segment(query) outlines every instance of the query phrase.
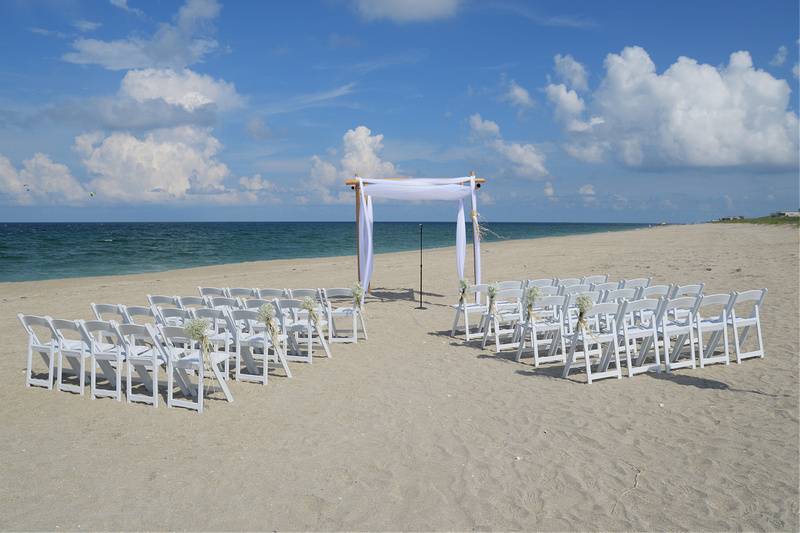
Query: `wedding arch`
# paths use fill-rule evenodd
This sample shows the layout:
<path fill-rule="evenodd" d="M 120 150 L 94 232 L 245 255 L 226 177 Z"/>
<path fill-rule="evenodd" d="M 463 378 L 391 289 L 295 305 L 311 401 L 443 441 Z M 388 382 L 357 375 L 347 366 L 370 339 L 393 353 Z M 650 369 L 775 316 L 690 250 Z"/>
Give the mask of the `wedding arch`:
<path fill-rule="evenodd" d="M 470 215 L 473 228 L 473 257 L 475 284 L 480 283 L 481 277 L 480 248 L 480 231 L 478 218 L 476 190 L 486 181 L 472 173 L 468 176 L 455 178 L 363 178 L 358 176 L 345 182 L 355 191 L 357 236 L 357 264 L 359 281 L 365 288 L 369 287 L 373 269 L 373 198 L 416 201 L 425 200 L 458 201 L 456 221 L 456 269 L 459 280 L 464 279 L 464 269 L 466 254 L 466 228 L 464 210 L 464 200 L 468 195 L 471 200 L 471 210 Z"/>

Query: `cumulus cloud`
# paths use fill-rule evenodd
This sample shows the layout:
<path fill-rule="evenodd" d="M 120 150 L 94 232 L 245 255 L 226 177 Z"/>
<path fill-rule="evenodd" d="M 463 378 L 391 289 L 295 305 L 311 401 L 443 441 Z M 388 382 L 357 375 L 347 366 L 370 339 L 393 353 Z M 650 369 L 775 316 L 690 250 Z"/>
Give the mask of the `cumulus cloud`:
<path fill-rule="evenodd" d="M 535 145 L 531 144 L 508 142 L 502 138 L 499 125 L 491 120 L 484 120 L 479 113 L 475 113 L 469 117 L 469 124 L 474 139 L 484 139 L 486 146 L 499 156 L 504 164 L 510 165 L 510 173 L 516 176 L 537 179 L 549 174 L 544 165 L 545 156 Z"/>
<path fill-rule="evenodd" d="M 128 0 L 109 0 L 111 5 L 130 13 L 134 14 L 138 16 L 144 16 L 144 12 L 137 8 L 133 8 L 128 5 Z"/>
<path fill-rule="evenodd" d="M 128 71 L 121 82 L 120 93 L 138 102 L 160 99 L 170 104 L 179 106 L 190 112 L 207 105 L 214 105 L 219 109 L 224 111 L 243 106 L 243 99 L 236 91 L 234 85 L 223 80 L 217 80 L 208 75 L 200 74 L 188 69 L 177 70 L 169 69 L 144 69 Z"/>
<path fill-rule="evenodd" d="M 549 199 L 553 199 L 555 196 L 555 190 L 551 182 L 547 181 L 544 186 L 543 190 L 543 194 Z"/>
<path fill-rule="evenodd" d="M 246 124 L 246 131 L 251 138 L 255 140 L 262 140 L 267 138 L 271 135 L 271 131 L 265 122 L 262 117 L 251 117 Z"/>
<path fill-rule="evenodd" d="M 79 31 L 84 33 L 93 31 L 97 29 L 102 26 L 102 23 L 92 21 L 84 20 L 77 20 L 73 22 L 73 26 Z"/>
<path fill-rule="evenodd" d="M 74 50 L 62 56 L 65 61 L 78 64 L 96 64 L 110 70 L 121 70 L 154 67 L 179 69 L 198 62 L 218 47 L 217 41 L 201 34 L 204 30 L 211 30 L 211 23 L 220 13 L 220 6 L 216 0 L 187 0 L 175 16 L 173 23 L 161 23 L 155 33 L 149 39 L 136 36 L 110 41 L 82 38 L 75 40 L 72 44 Z M 117 7 L 128 4 L 120 3 Z"/>
<path fill-rule="evenodd" d="M 394 164 L 381 158 L 380 154 L 383 149 L 383 134 L 372 135 L 371 130 L 365 126 L 361 125 L 346 132 L 342 140 L 342 156 L 338 166 L 315 155 L 311 159 L 312 166 L 310 172 L 311 180 L 304 193 L 310 192 L 316 200 L 326 203 L 348 203 L 352 201 L 352 196 L 349 190 L 343 190 L 343 180 L 355 176 L 375 178 L 388 177 L 396 174 L 396 168 Z"/>
<path fill-rule="evenodd" d="M 534 102 L 529 93 L 526 89 L 512 80 L 509 85 L 507 90 L 503 96 L 503 100 L 507 101 L 513 106 L 523 109 L 534 107 Z"/>
<path fill-rule="evenodd" d="M 461 0 L 355 0 L 355 8 L 364 20 L 376 20 L 385 19 L 400 23 L 428 21 L 455 16 Z"/>
<path fill-rule="evenodd" d="M 800 63 L 795 63 L 795 65 L 793 67 L 792 72 L 795 78 L 800 78 Z"/>
<path fill-rule="evenodd" d="M 627 46 L 620 54 L 609 54 L 605 61 L 605 76 L 587 105 L 565 87 L 550 85 L 547 89 L 548 97 L 555 107 L 556 116 L 563 124 L 569 135 L 566 152 L 585 161 L 602 161 L 607 153 L 627 166 L 657 168 L 675 166 L 698 167 L 720 167 L 743 166 L 788 168 L 798 165 L 798 117 L 789 107 L 791 90 L 788 83 L 754 67 L 749 53 L 743 51 L 731 54 L 728 65 L 720 67 L 699 63 L 691 58 L 681 57 L 660 75 L 645 49 Z"/>
<path fill-rule="evenodd" d="M 787 46 L 781 45 L 776 52 L 769 64 L 772 66 L 780 66 L 784 64 L 787 58 L 788 52 Z"/>
<path fill-rule="evenodd" d="M 0 154 L 0 202 L 4 197 L 8 203 L 25 205 L 40 204 L 60 204 L 73 205 L 85 202 L 88 198 L 88 193 L 65 165 L 53 162 L 46 154 L 36 153 L 33 157 L 23 162 L 21 170 L 17 171 L 8 158 Z"/>
<path fill-rule="evenodd" d="M 219 195 L 227 192 L 224 183 L 230 172 L 227 166 L 216 158 L 222 145 L 207 129 L 188 126 L 175 128 L 155 130 L 139 138 L 128 133 L 119 132 L 106 136 L 100 133 L 89 133 L 78 136 L 73 147 L 81 155 L 83 164 L 91 177 L 90 185 L 102 199 L 126 202 L 163 202 L 196 198 L 205 195 Z"/>
<path fill-rule="evenodd" d="M 554 69 L 557 76 L 561 81 L 571 88 L 578 91 L 582 91 L 588 89 L 588 75 L 584 66 L 570 55 L 555 54 L 554 59 Z"/>
<path fill-rule="evenodd" d="M 585 204 L 593 204 L 596 200 L 595 190 L 593 184 L 585 184 L 579 188 L 578 192 Z"/>
<path fill-rule="evenodd" d="M 469 117 L 469 122 L 470 128 L 473 134 L 478 137 L 494 137 L 499 136 L 500 132 L 499 126 L 496 122 L 489 120 L 483 120 L 480 114 L 476 113 Z"/>

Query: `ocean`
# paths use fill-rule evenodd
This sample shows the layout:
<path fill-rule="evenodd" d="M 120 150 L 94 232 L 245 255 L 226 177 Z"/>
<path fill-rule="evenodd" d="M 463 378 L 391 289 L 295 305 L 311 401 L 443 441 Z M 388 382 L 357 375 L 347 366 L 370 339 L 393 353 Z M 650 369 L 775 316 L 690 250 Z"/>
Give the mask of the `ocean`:
<path fill-rule="evenodd" d="M 190 267 L 273 259 L 294 259 L 355 254 L 355 226 L 353 222 L 155 222 L 151 223 L 0 223 L 0 282 L 153 272 Z M 485 241 L 521 239 L 612 231 L 643 227 L 648 224 L 591 223 L 491 223 Z M 419 223 L 403 222 L 374 222 L 374 252 L 381 253 L 418 249 L 419 244 Z M 442 222 L 423 223 L 423 242 L 425 248 L 454 246 L 455 224 Z M 468 243 L 471 243 L 471 225 L 467 224 Z"/>

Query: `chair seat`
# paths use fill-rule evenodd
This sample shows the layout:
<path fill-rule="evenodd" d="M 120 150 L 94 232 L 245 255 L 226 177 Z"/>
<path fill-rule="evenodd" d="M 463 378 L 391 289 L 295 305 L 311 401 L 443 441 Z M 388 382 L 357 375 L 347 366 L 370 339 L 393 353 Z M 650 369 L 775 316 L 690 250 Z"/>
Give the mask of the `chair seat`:
<path fill-rule="evenodd" d="M 199 366 L 201 362 L 201 354 L 195 350 L 190 353 L 182 356 L 176 361 L 173 362 L 173 366 L 180 368 L 191 368 Z M 216 352 L 210 352 L 209 357 L 212 363 L 217 364 L 224 361 L 228 358 L 228 354 Z"/>

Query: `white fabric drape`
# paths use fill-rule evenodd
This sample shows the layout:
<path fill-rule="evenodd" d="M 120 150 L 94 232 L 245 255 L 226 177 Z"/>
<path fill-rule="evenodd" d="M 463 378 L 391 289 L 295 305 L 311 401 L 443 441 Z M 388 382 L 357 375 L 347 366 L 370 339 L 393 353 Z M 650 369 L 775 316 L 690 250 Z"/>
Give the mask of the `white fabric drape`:
<path fill-rule="evenodd" d="M 359 274 L 362 286 L 369 287 L 373 269 L 373 215 L 372 198 L 381 198 L 418 201 L 431 200 L 458 200 L 456 236 L 456 266 L 459 279 L 464 279 L 464 268 L 466 256 L 466 231 L 464 209 L 464 198 L 471 195 L 472 213 L 476 213 L 475 179 L 471 177 L 459 178 L 394 180 L 359 178 L 360 202 L 361 215 L 358 228 L 360 256 L 359 261 Z M 477 255 L 476 262 L 476 283 L 480 283 L 480 261 Z M 475 234 L 472 239 L 477 250 L 479 250 L 479 236 Z"/>

